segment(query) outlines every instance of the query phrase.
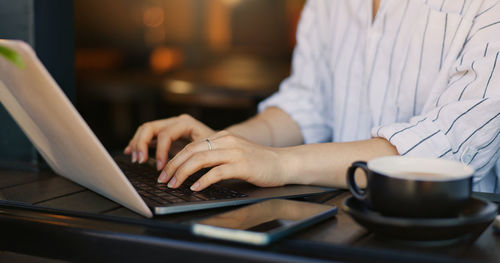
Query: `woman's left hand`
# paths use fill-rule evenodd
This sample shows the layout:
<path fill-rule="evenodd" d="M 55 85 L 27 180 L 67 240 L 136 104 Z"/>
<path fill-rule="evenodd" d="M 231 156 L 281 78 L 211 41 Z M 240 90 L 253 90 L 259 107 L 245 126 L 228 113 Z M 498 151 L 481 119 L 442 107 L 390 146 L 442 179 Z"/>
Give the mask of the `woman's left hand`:
<path fill-rule="evenodd" d="M 222 131 L 209 138 L 195 141 L 189 144 L 172 159 L 169 161 L 157 181 L 163 183 L 168 182 L 168 186 L 172 188 L 177 188 L 185 181 L 187 177 L 203 168 L 213 167 L 190 187 L 192 191 L 200 191 L 217 182 L 222 180 L 235 178 L 244 180 L 257 186 L 266 187 L 281 186 L 287 183 L 284 156 L 285 150 L 282 148 L 275 148 L 267 147 L 256 144 L 234 135 L 227 131 Z"/>

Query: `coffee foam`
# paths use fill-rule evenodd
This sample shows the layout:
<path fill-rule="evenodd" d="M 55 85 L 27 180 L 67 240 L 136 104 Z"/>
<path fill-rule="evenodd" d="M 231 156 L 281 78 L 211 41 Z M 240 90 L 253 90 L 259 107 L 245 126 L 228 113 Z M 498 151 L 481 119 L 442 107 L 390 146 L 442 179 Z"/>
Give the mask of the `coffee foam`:
<path fill-rule="evenodd" d="M 375 172 L 389 176 L 404 179 L 408 179 L 430 181 L 444 181 L 461 179 L 473 175 L 474 171 L 471 167 L 455 161 L 440 159 L 409 157 L 393 156 L 388 156 L 375 159 L 368 162 L 368 168 Z M 433 174 L 437 174 L 440 176 L 427 176 L 421 175 L 421 173 Z"/>

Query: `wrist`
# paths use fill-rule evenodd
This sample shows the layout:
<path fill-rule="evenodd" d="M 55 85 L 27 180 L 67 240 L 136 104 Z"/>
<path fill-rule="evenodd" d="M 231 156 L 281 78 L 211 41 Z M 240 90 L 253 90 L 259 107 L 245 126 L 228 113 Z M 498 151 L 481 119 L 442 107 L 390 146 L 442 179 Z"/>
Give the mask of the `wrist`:
<path fill-rule="evenodd" d="M 303 166 L 302 161 L 296 147 L 287 147 L 285 148 L 277 148 L 279 153 L 279 162 L 281 166 L 281 173 L 284 180 L 284 184 L 302 184 L 306 185 L 312 183 L 307 180 L 309 178 L 306 176 L 304 176 L 302 169 Z"/>

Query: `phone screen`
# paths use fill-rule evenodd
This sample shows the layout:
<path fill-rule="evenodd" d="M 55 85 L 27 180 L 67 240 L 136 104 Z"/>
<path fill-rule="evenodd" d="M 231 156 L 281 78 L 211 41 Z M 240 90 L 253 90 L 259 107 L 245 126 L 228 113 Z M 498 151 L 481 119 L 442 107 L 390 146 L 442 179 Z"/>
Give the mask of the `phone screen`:
<path fill-rule="evenodd" d="M 232 229 L 245 230 L 255 232 L 270 232 L 276 229 L 289 226 L 323 213 L 327 211 L 332 210 L 332 206 L 313 203 L 309 203 L 289 200 L 277 199 L 273 199 L 251 205 L 232 211 L 218 215 L 199 221 L 198 224 L 201 224 Z"/>

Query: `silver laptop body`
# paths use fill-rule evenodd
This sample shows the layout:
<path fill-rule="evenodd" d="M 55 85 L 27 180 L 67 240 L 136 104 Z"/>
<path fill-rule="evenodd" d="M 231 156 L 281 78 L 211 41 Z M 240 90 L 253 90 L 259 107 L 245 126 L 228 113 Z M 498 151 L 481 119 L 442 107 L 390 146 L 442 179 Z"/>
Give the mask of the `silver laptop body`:
<path fill-rule="evenodd" d="M 226 187 L 235 188 L 240 192 L 244 193 L 246 197 L 216 200 L 208 200 L 160 205 L 152 205 L 148 206 L 91 130 L 39 60 L 31 47 L 22 41 L 0 40 L 0 44 L 18 53 L 24 63 L 24 67 L 20 67 L 0 56 L 0 101 L 5 107 L 53 170 L 57 173 L 118 203 L 146 217 L 151 217 L 155 214 L 164 214 L 217 207 L 243 204 L 271 198 L 284 197 L 296 197 L 322 193 L 333 189 L 299 185 L 270 188 L 260 188 L 241 181 L 230 180 L 218 183 Z"/>

